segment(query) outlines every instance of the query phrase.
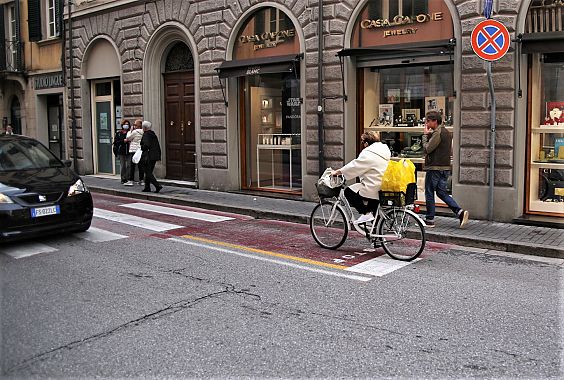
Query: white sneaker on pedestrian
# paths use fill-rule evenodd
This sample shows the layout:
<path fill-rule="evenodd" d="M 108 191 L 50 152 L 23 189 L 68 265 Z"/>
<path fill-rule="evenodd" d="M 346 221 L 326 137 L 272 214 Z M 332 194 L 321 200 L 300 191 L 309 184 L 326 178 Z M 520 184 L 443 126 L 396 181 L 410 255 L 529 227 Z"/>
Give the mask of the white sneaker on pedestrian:
<path fill-rule="evenodd" d="M 137 181 L 138 185 L 144 185 L 144 181 L 138 181 L 138 183 Z"/>
<path fill-rule="evenodd" d="M 460 228 L 462 228 L 467 224 L 469 216 L 469 214 L 467 210 L 461 210 L 458 215 L 458 216 L 460 223 Z"/>
<path fill-rule="evenodd" d="M 360 216 L 357 220 L 354 221 L 354 224 L 360 224 L 369 222 L 374 220 L 374 215 L 373 217 L 372 213 L 367 213 L 369 214 L 364 214 Z"/>
<path fill-rule="evenodd" d="M 126 181 L 128 182 L 124 183 L 124 186 L 132 186 L 134 185 L 133 181 Z"/>

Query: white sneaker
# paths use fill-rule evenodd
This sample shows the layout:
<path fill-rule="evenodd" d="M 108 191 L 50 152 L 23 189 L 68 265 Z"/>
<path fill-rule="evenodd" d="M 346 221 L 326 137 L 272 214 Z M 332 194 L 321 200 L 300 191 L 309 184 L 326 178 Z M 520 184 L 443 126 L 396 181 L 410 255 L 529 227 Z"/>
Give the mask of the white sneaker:
<path fill-rule="evenodd" d="M 373 217 L 372 213 L 367 213 L 369 214 L 364 214 L 360 216 L 357 220 L 354 221 L 354 224 L 360 224 L 369 222 L 374 220 L 374 215 Z"/>
<path fill-rule="evenodd" d="M 129 181 L 125 183 L 124 182 L 124 186 L 132 186 L 135 184 L 131 181 Z"/>

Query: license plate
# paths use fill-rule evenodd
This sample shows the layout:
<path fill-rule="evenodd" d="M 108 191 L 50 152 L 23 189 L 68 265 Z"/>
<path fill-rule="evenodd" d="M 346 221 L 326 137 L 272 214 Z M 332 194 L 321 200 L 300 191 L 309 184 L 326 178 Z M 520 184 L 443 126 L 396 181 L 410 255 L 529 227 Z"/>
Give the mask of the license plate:
<path fill-rule="evenodd" d="M 31 217 L 34 218 L 43 216 L 60 214 L 60 206 L 58 205 L 54 205 L 56 206 L 51 206 L 31 209 Z"/>

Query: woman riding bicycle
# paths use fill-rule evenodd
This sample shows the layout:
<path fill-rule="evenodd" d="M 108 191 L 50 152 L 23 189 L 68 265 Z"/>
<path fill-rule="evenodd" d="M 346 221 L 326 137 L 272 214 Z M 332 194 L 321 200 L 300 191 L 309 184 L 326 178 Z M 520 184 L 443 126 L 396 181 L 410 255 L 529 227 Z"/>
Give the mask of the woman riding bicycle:
<path fill-rule="evenodd" d="M 344 194 L 350 205 L 357 209 L 361 215 L 354 223 L 358 224 L 362 223 L 366 223 L 374 220 L 373 212 L 377 209 L 379 198 L 378 194 L 381 188 L 383 174 L 386 170 L 391 154 L 388 146 L 380 142 L 380 138 L 379 133 L 369 131 L 361 134 L 361 144 L 363 149 L 357 158 L 351 161 L 340 169 L 335 170 L 330 174 L 334 176 L 341 175 L 347 180 L 359 177 L 361 181 L 346 188 Z"/>

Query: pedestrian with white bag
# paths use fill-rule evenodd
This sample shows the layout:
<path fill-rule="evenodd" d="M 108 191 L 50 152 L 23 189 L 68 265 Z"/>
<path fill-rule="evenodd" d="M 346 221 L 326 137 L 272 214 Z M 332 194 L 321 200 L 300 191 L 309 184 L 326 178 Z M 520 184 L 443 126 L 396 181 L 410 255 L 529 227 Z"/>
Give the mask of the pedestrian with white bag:
<path fill-rule="evenodd" d="M 129 151 L 131 155 L 131 159 L 130 182 L 133 184 L 135 180 L 135 172 L 136 166 L 138 169 L 138 185 L 144 185 L 144 172 L 142 167 L 143 166 L 139 164 L 142 154 L 141 146 L 140 145 L 143 134 L 142 123 L 142 119 L 137 119 L 134 123 L 133 129 L 127 133 L 126 141 L 130 143 Z"/>

